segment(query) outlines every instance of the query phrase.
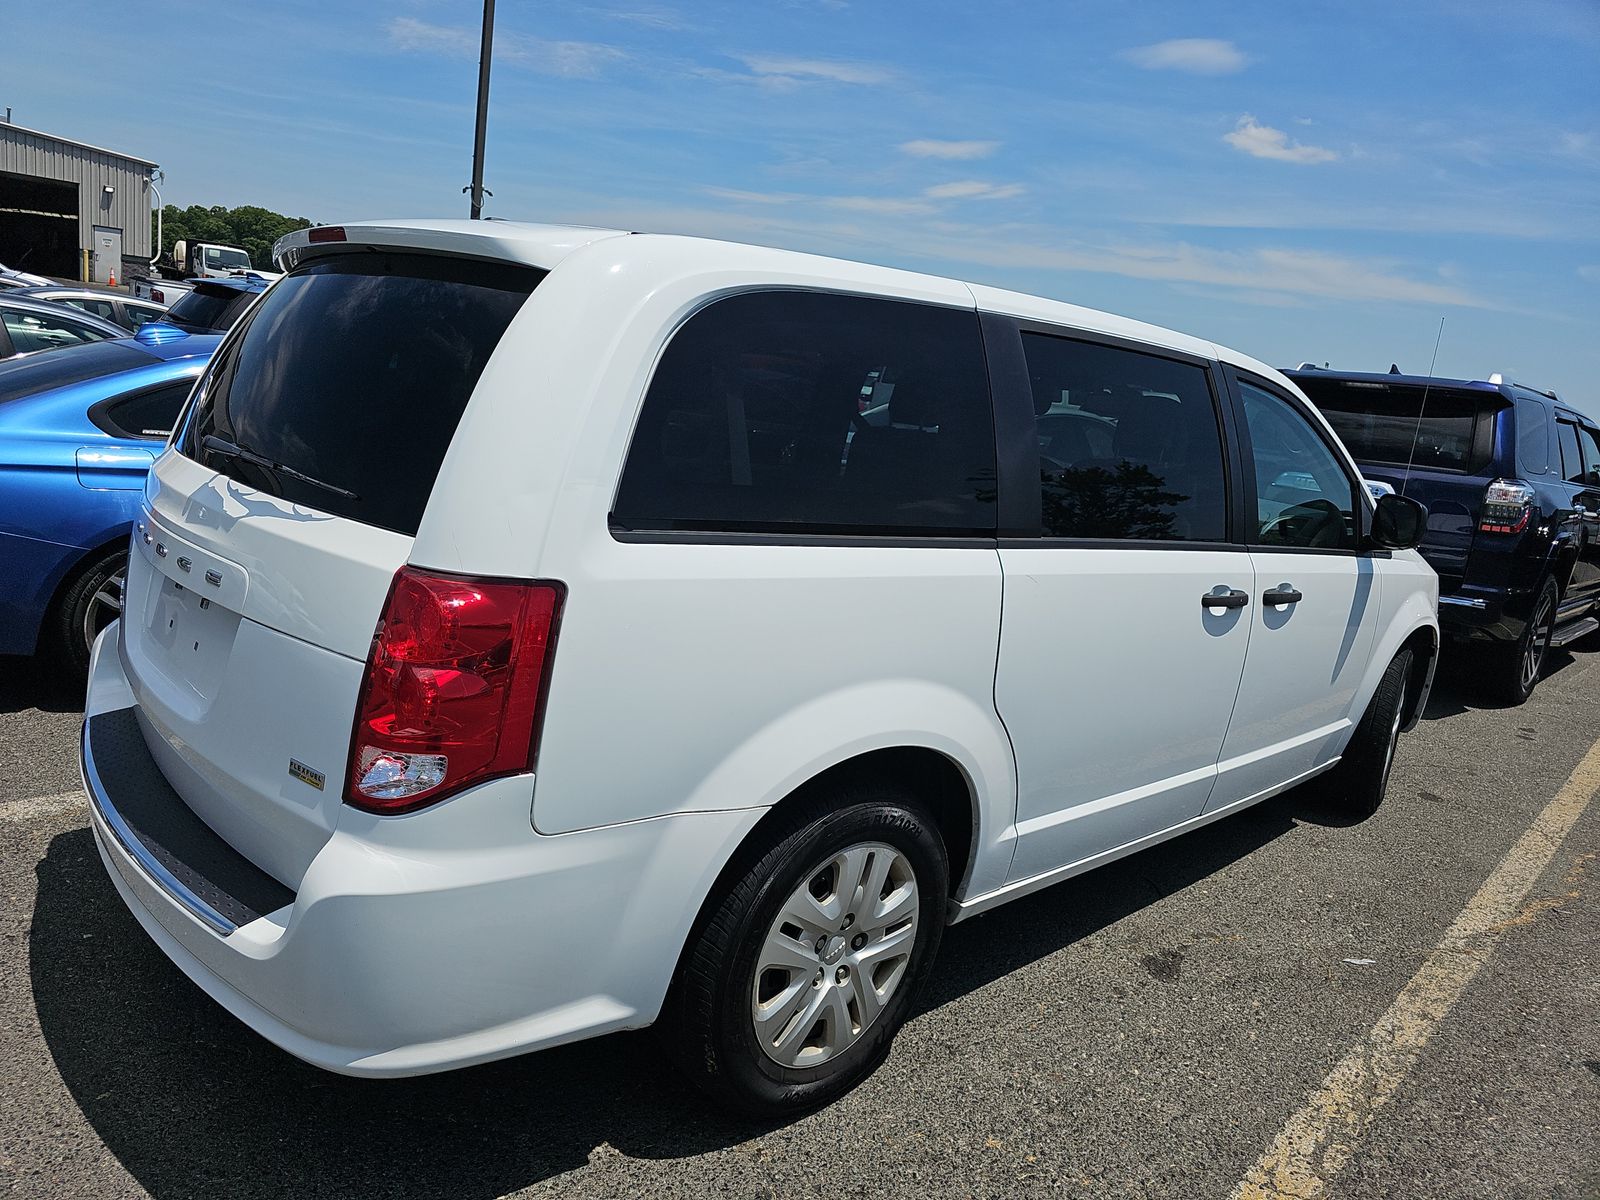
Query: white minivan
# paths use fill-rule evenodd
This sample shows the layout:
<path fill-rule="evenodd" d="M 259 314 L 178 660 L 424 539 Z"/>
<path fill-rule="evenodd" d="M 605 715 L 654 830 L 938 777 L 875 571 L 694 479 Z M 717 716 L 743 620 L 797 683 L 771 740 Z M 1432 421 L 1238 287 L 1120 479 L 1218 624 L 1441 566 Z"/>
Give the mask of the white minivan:
<path fill-rule="evenodd" d="M 745 1108 L 798 1109 L 836 1096 L 881 1062 L 931 968 L 944 926 L 1231 813 L 1310 778 L 1361 815 L 1380 802 L 1398 733 L 1418 719 L 1437 658 L 1436 577 L 1414 551 L 1425 513 L 1404 497 L 1373 498 L 1330 428 L 1280 373 L 1209 342 L 1062 303 L 888 269 L 709 240 L 501 222 L 397 221 L 301 230 L 277 245 L 287 272 L 226 337 L 150 478 L 133 538 L 122 619 L 95 644 L 82 763 L 97 845 L 125 902 L 162 951 L 242 1022 L 303 1060 L 350 1075 L 401 1077 L 656 1023 L 671 1061 L 722 1100 Z"/>

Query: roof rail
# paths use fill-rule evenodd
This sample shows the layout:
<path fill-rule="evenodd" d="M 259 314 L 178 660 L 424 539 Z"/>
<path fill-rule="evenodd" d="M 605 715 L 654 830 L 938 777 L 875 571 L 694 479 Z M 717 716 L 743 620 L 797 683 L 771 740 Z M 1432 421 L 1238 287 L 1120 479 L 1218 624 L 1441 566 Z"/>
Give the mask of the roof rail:
<path fill-rule="evenodd" d="M 1502 372 L 1496 372 L 1488 375 L 1487 382 L 1496 386 L 1510 385 L 1545 396 L 1553 401 L 1560 402 L 1560 398 L 1553 389 L 1541 389 L 1515 380 L 1507 379 Z"/>
<path fill-rule="evenodd" d="M 1303 360 L 1295 369 L 1300 371 L 1315 370 L 1321 369 L 1314 363 Z"/>

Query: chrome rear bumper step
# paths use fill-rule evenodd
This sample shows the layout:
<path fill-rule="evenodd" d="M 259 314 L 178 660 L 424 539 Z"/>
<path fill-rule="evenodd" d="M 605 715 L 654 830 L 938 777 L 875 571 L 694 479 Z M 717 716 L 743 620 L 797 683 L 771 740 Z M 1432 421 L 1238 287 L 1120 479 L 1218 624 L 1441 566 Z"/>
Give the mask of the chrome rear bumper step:
<path fill-rule="evenodd" d="M 291 904 L 295 893 L 234 850 L 190 809 L 163 776 L 149 752 L 134 707 L 96 714 L 83 724 L 82 763 L 85 786 L 95 810 L 122 847 L 151 880 L 190 913 L 223 936 L 261 916 Z"/>

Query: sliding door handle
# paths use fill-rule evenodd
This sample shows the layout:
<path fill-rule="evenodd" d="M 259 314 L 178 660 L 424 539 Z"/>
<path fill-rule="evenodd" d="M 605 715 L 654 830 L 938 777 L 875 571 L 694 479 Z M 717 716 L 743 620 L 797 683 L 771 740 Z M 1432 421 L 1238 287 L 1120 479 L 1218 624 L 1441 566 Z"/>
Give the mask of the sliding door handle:
<path fill-rule="evenodd" d="M 1237 589 L 1229 589 L 1222 591 L 1216 591 L 1203 595 L 1201 599 L 1202 606 L 1208 609 L 1235 609 L 1245 607 L 1249 601 L 1248 593 Z"/>
<path fill-rule="evenodd" d="M 1272 606 L 1278 606 L 1295 604 L 1302 600 L 1303 596 L 1301 592 L 1288 585 L 1281 585 L 1264 592 L 1262 596 L 1263 603 Z"/>

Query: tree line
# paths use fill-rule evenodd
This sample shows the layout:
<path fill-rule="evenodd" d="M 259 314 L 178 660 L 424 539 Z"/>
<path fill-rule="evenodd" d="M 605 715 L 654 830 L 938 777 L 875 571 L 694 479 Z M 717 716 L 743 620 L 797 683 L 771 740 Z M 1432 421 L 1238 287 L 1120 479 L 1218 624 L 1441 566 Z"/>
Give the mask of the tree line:
<path fill-rule="evenodd" d="M 304 217 L 291 217 L 256 206 L 225 207 L 192 205 L 184 209 L 170 204 L 163 207 L 160 252 L 163 256 L 170 255 L 174 243 L 180 239 L 236 246 L 248 252 L 254 268 L 275 270 L 271 255 L 272 247 L 277 239 L 292 231 L 308 227 L 314 223 Z"/>

